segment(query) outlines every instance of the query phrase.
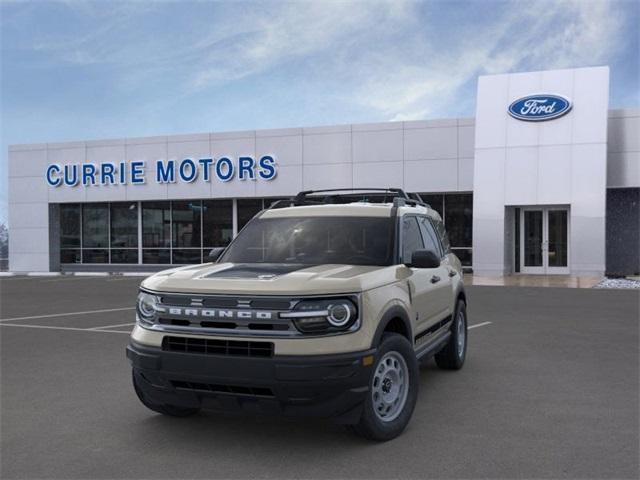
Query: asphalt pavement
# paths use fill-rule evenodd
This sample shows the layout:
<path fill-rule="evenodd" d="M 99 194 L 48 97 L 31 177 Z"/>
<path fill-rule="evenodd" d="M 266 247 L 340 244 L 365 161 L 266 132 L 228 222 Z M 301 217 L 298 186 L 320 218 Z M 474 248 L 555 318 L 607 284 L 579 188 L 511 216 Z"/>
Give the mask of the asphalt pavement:
<path fill-rule="evenodd" d="M 13 478 L 453 478 L 639 478 L 639 387 L 638 342 L 640 291 L 506 287 L 468 287 L 470 325 L 477 326 L 470 331 L 467 365 L 459 372 L 439 371 L 432 361 L 422 367 L 419 399 L 411 423 L 402 436 L 388 443 L 370 443 L 327 421 L 206 413 L 183 419 L 163 417 L 146 409 L 138 401 L 131 386 L 125 347 L 134 318 L 133 306 L 140 278 L 120 277 L 14 277 L 0 280 L 0 423 L 0 478 Z"/>

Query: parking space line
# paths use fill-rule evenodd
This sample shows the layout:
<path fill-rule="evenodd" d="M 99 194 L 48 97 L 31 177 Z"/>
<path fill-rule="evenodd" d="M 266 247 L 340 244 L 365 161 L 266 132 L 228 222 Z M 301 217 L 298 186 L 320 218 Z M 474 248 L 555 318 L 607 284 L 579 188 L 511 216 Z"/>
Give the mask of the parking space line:
<path fill-rule="evenodd" d="M 126 326 L 130 326 L 135 325 L 135 322 L 129 322 L 131 323 L 126 323 L 113 325 L 101 326 L 89 328 L 89 330 L 97 330 L 113 328 L 118 327 Z"/>
<path fill-rule="evenodd" d="M 42 329 L 60 330 L 73 331 L 94 332 L 113 333 L 130 334 L 130 331 L 103 330 L 98 330 L 82 328 L 68 327 L 49 326 L 41 325 L 30 325 L 8 324 L 4 324 L 0 323 L 0 326 L 5 327 L 29 328 Z"/>
<path fill-rule="evenodd" d="M 470 325 L 469 324 L 468 329 L 472 329 L 484 326 L 491 324 L 493 323 L 489 321 L 485 322 L 479 323 L 478 324 Z"/>
<path fill-rule="evenodd" d="M 100 313 L 114 312 L 121 311 L 134 310 L 136 307 L 124 307 L 122 308 L 108 309 L 104 309 L 88 311 L 73 312 L 33 316 L 17 317 L 0 319 L 0 323 L 10 321 L 25 320 L 38 319 L 59 317 L 80 315 Z"/>

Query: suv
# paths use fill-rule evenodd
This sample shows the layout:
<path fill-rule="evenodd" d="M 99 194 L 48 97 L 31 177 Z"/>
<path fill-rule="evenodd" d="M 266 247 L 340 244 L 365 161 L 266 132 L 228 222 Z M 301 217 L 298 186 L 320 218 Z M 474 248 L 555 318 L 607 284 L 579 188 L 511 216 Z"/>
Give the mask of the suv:
<path fill-rule="evenodd" d="M 466 302 L 460 261 L 451 251 L 441 217 L 415 194 L 409 195 L 399 189 L 351 189 L 370 193 L 341 195 L 332 190 L 302 192 L 290 199 L 279 201 L 256 215 L 226 248 L 211 251 L 212 263 L 181 267 L 157 273 L 143 280 L 137 301 L 137 321 L 126 352 L 133 368 L 133 385 L 141 402 L 153 411 L 172 416 L 187 416 L 204 409 L 242 409 L 258 412 L 331 417 L 369 439 L 388 440 L 402 433 L 413 412 L 419 389 L 419 361 L 434 356 L 439 368 L 456 370 L 464 366 L 467 344 Z"/>

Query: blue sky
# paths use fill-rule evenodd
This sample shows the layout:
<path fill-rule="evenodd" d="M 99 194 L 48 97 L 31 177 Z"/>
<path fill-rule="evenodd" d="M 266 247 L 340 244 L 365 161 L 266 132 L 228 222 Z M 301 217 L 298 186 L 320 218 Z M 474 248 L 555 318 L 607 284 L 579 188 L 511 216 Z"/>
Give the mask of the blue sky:
<path fill-rule="evenodd" d="M 7 147 L 11 144 L 329 124 L 469 116 L 474 116 L 476 79 L 480 74 L 598 65 L 611 66 L 611 108 L 639 106 L 640 4 L 636 1 L 494 2 L 490 1 L 450 2 L 280 2 L 82 2 L 69 0 L 57 2 L 0 2 L 1 50 L 1 94 L 0 221 L 7 221 Z"/>

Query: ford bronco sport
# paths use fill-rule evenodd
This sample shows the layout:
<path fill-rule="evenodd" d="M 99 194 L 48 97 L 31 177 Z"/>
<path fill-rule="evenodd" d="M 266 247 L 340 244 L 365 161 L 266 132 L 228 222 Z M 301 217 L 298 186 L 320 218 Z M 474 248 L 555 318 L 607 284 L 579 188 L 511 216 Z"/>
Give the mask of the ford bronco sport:
<path fill-rule="evenodd" d="M 460 370 L 465 360 L 467 341 L 466 301 L 460 261 L 451 253 L 441 217 L 417 196 L 398 189 L 361 189 L 370 193 L 360 195 L 359 189 L 350 189 L 348 196 L 331 190 L 302 192 L 290 199 L 278 201 L 255 216 L 226 248 L 211 251 L 212 263 L 176 268 L 154 274 L 142 282 L 137 302 L 137 321 L 126 353 L 132 365 L 134 389 L 144 406 L 166 415 L 188 416 L 202 409 L 243 409 L 256 412 L 332 417 L 367 438 L 386 441 L 402 433 L 412 414 L 419 390 L 419 361 L 434 356 L 439 368 Z"/>

